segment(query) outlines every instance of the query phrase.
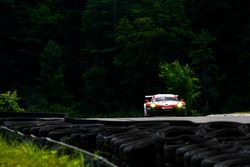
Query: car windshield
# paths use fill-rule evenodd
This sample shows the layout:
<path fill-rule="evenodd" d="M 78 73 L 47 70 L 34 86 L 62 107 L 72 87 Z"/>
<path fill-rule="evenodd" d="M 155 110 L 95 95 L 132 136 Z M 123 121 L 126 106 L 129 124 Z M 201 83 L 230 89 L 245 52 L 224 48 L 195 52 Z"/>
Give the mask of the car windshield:
<path fill-rule="evenodd" d="M 145 102 L 147 100 L 149 103 L 151 101 L 152 97 L 153 96 L 145 96 Z"/>
<path fill-rule="evenodd" d="M 156 97 L 155 100 L 156 102 L 165 101 L 178 101 L 178 99 L 173 97 L 170 97 L 162 96 L 160 97 Z"/>

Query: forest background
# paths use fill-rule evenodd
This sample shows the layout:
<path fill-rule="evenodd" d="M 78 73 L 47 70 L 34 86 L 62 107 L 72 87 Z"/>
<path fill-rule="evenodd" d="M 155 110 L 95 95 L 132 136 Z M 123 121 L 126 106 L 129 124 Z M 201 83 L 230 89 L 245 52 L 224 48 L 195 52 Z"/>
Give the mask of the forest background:
<path fill-rule="evenodd" d="M 143 110 L 144 96 L 161 93 L 175 93 L 184 98 L 182 87 L 187 84 L 183 81 L 173 82 L 162 77 L 162 66 L 177 62 L 183 67 L 191 68 L 191 75 L 199 80 L 196 93 L 200 93 L 192 103 L 192 109 L 202 114 L 221 113 L 240 111 L 249 111 L 250 97 L 250 7 L 248 1 L 233 0 L 98 0 L 0 0 L 0 93 L 16 90 L 20 98 L 19 105 L 27 111 L 36 112 L 66 112 L 72 115 L 93 116 L 143 116 Z M 179 89 L 174 92 L 167 92 L 172 87 L 171 83 L 181 83 Z"/>

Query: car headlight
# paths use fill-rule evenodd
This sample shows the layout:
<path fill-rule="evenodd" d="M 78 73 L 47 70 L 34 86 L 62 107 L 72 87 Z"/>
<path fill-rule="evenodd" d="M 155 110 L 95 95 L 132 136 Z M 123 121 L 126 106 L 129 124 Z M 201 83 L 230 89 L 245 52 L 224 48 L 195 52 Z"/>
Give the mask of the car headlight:
<path fill-rule="evenodd" d="M 180 101 L 178 104 L 177 102 L 177 107 L 179 108 L 183 107 L 183 105 Z"/>
<path fill-rule="evenodd" d="M 153 108 L 157 105 L 153 103 L 149 106 L 151 106 Z"/>

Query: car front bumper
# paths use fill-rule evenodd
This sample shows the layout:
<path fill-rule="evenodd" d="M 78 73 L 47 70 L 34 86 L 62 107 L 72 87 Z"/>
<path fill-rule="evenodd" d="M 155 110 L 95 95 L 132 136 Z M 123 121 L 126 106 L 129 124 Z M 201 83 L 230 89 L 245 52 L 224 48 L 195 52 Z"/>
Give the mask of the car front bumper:
<path fill-rule="evenodd" d="M 182 116 L 186 115 L 186 111 L 185 108 L 167 108 L 163 109 L 161 108 L 156 108 L 148 107 L 147 110 L 147 115 L 150 116 L 165 115 L 174 115 L 172 116 L 184 115 Z"/>

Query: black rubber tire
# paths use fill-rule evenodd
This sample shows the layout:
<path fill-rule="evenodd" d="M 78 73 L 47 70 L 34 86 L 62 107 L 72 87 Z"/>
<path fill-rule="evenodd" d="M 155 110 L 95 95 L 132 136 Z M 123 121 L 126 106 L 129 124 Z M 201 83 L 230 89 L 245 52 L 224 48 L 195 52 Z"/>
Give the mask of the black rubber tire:
<path fill-rule="evenodd" d="M 44 125 L 46 126 L 42 126 L 39 130 L 39 136 L 42 137 L 48 137 L 49 132 L 61 129 L 65 129 L 70 127 L 70 125 Z"/>
<path fill-rule="evenodd" d="M 31 134 L 37 137 L 41 137 L 39 132 L 42 127 L 32 127 L 30 130 L 30 134 Z"/>
<path fill-rule="evenodd" d="M 94 152 L 96 149 L 97 148 L 96 139 L 98 132 L 99 131 L 94 131 L 94 130 L 87 133 L 84 133 L 80 135 L 81 145 L 80 147 L 88 150 Z"/>
<path fill-rule="evenodd" d="M 137 129 L 143 131 L 150 131 L 150 132 L 154 130 L 154 132 L 161 129 L 168 127 L 171 124 L 167 122 L 158 122 L 154 121 L 152 122 L 147 122 L 137 123 L 133 125 L 127 126 L 134 129 Z"/>
<path fill-rule="evenodd" d="M 32 125 L 30 124 L 35 125 L 35 121 L 6 121 L 3 123 L 3 127 L 4 126 L 8 127 L 12 129 L 17 129 L 14 127 L 20 126 L 21 127 L 27 125 Z"/>
<path fill-rule="evenodd" d="M 192 144 L 188 145 L 178 148 L 175 153 L 176 157 L 176 161 L 179 166 L 183 166 L 184 164 L 184 155 L 185 153 L 193 150 L 196 149 L 204 148 L 205 147 L 201 144 Z"/>
<path fill-rule="evenodd" d="M 63 143 L 70 144 L 70 137 L 68 136 L 64 136 L 60 138 L 59 141 Z"/>
<path fill-rule="evenodd" d="M 241 156 L 240 154 L 230 153 L 225 154 L 225 153 L 223 154 L 216 154 L 216 155 L 205 158 L 201 163 L 201 166 L 204 167 L 212 167 L 217 164 L 224 161 L 232 159 L 235 159 L 239 157 L 240 156 Z"/>
<path fill-rule="evenodd" d="M 0 126 L 3 125 L 3 124 L 6 120 L 6 118 L 0 118 Z"/>
<path fill-rule="evenodd" d="M 140 138 L 141 137 L 139 137 L 132 135 L 126 135 L 128 136 L 124 136 L 121 138 L 112 138 L 110 142 L 110 147 L 112 154 L 116 154 L 119 155 L 119 148 L 121 144 L 133 141 L 135 141 Z"/>
<path fill-rule="evenodd" d="M 213 150 L 209 150 L 207 151 L 203 151 L 198 153 L 200 154 L 193 155 L 190 160 L 191 166 L 192 167 L 201 167 L 201 163 L 204 159 L 208 157 L 217 155 L 218 153 L 217 151 Z"/>
<path fill-rule="evenodd" d="M 190 167 L 191 165 L 191 160 L 192 156 L 196 155 L 197 154 L 201 153 L 205 151 L 209 151 L 208 150 L 207 148 L 198 148 L 191 150 L 185 153 L 183 159 L 184 163 L 183 161 L 184 165 L 182 166 L 186 167 Z"/>
<path fill-rule="evenodd" d="M 164 155 L 163 157 L 165 162 L 172 163 L 176 163 L 176 157 L 175 153 L 177 149 L 186 145 L 188 144 L 183 143 L 181 144 L 174 144 L 170 145 L 168 144 L 164 144 Z"/>
<path fill-rule="evenodd" d="M 166 162 L 165 163 L 164 156 L 163 155 L 157 152 L 156 153 L 156 167 L 164 167 L 164 165 Z"/>
<path fill-rule="evenodd" d="M 75 146 L 80 147 L 81 145 L 81 141 L 80 137 L 82 133 L 83 132 L 79 132 L 77 133 L 73 133 L 69 136 L 70 138 L 70 144 Z"/>
<path fill-rule="evenodd" d="M 59 142 L 60 138 L 62 138 L 64 136 L 69 136 L 73 133 L 77 133 L 82 131 L 81 130 L 80 128 L 61 128 L 63 129 L 59 129 L 53 130 L 48 133 L 48 137 L 50 137 L 51 139 L 58 140 Z"/>
<path fill-rule="evenodd" d="M 250 161 L 249 157 L 247 158 L 241 158 L 231 159 L 215 164 L 214 167 L 239 167 L 246 166 L 246 165 L 250 166 Z"/>
<path fill-rule="evenodd" d="M 97 140 L 97 149 L 105 152 L 109 152 L 111 151 L 110 148 L 110 142 L 112 138 L 112 135 L 122 133 L 127 131 L 131 129 L 130 128 L 124 127 L 106 127 L 108 128 L 104 128 L 101 132 L 98 133 L 96 138 Z"/>
<path fill-rule="evenodd" d="M 198 128 L 191 126 L 186 126 L 188 127 L 182 126 L 170 126 L 170 127 L 160 130 L 153 135 L 153 138 L 156 144 L 156 147 L 158 151 L 162 154 L 163 154 L 163 147 L 165 143 L 173 145 L 176 144 L 181 144 L 189 142 L 193 140 L 194 142 L 195 138 L 200 139 L 200 141 L 204 141 L 203 138 L 204 134 L 205 135 L 204 131 Z M 198 139 L 197 141 L 199 141 Z"/>
<path fill-rule="evenodd" d="M 130 130 L 130 131 L 118 134 L 113 135 L 112 139 L 110 141 L 110 149 L 113 154 L 115 154 L 119 155 L 119 148 L 121 144 L 126 143 L 133 141 L 139 140 L 143 138 L 143 139 L 148 140 L 152 140 L 151 137 L 151 135 L 147 132 L 143 132 L 143 131 L 141 132 L 137 130 Z"/>
<path fill-rule="evenodd" d="M 214 132 L 209 132 L 206 136 L 206 138 L 215 139 L 220 142 L 222 141 L 226 141 L 226 142 L 235 140 L 236 139 L 242 138 L 242 139 L 248 136 L 247 135 L 246 133 L 239 130 L 240 129 L 232 128 L 222 128 L 218 129 L 213 131 Z"/>
<path fill-rule="evenodd" d="M 57 126 L 61 124 L 65 124 L 65 122 L 61 120 L 56 120 L 52 119 L 54 120 L 45 120 L 41 121 L 43 120 L 36 121 L 35 125 L 34 126 L 30 128 L 29 134 L 32 134 L 38 137 L 40 137 L 39 130 L 40 132 L 40 129 L 46 126 L 47 126 L 47 127 L 56 125 Z"/>
<path fill-rule="evenodd" d="M 215 121 L 213 122 L 203 123 L 199 125 L 199 127 L 207 131 L 208 132 L 214 132 L 212 131 L 220 129 L 231 128 L 236 129 L 243 133 L 248 133 L 249 129 L 247 125 L 241 123 L 226 121 Z"/>
<path fill-rule="evenodd" d="M 36 117 L 10 117 L 5 119 L 7 120 L 5 121 L 24 121 L 22 122 L 29 121 L 36 121 L 39 119 Z"/>
<path fill-rule="evenodd" d="M 164 167 L 178 167 L 176 164 L 172 163 L 166 163 L 165 162 Z"/>
<path fill-rule="evenodd" d="M 129 164 L 133 164 L 133 165 L 149 167 L 155 166 L 156 159 L 155 154 L 156 156 L 156 152 L 154 144 L 152 141 L 142 139 L 140 140 L 135 141 L 128 143 L 124 144 L 126 145 L 121 145 L 122 150 L 121 151 L 122 155 L 121 157 Z M 148 154 L 145 154 L 146 153 Z"/>
<path fill-rule="evenodd" d="M 11 129 L 22 132 L 24 130 L 22 129 L 29 128 L 30 128 L 36 125 L 34 121 L 30 121 L 26 122 L 25 121 L 23 122 L 14 122 L 10 121 L 12 122 L 7 122 L 3 125 Z"/>

